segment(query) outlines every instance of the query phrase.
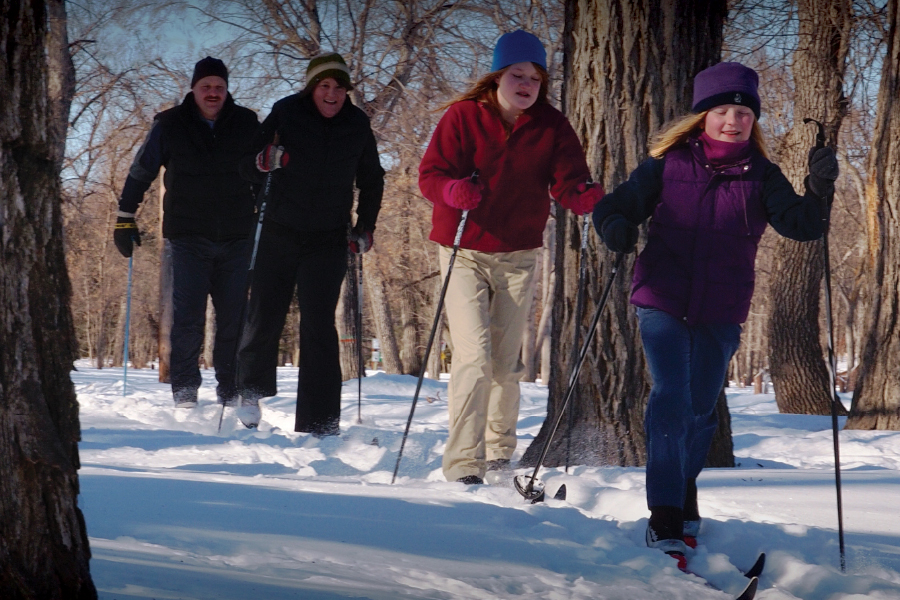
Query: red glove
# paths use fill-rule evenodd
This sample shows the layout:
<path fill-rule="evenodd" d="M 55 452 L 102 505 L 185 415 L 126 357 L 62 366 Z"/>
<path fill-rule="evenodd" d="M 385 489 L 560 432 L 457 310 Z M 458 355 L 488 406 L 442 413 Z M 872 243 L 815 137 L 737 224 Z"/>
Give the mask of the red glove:
<path fill-rule="evenodd" d="M 580 183 L 576 189 L 578 194 L 571 197 L 568 208 L 574 213 L 579 216 L 589 213 L 600 200 L 604 194 L 602 189 L 598 183 Z"/>
<path fill-rule="evenodd" d="M 449 181 L 443 188 L 443 197 L 446 204 L 454 208 L 461 210 L 471 210 L 477 207 L 482 199 L 481 190 L 479 185 L 472 182 L 471 177 L 462 179 Z"/>
<path fill-rule="evenodd" d="M 260 153 L 256 156 L 256 167 L 261 172 L 268 172 L 276 170 L 287 165 L 289 161 L 289 154 L 285 151 L 284 147 L 273 144 L 267 144 Z"/>
<path fill-rule="evenodd" d="M 351 231 L 349 236 L 348 243 L 349 249 L 355 254 L 362 254 L 367 252 L 374 246 L 373 233 L 370 231 L 361 231 L 355 226 Z"/>

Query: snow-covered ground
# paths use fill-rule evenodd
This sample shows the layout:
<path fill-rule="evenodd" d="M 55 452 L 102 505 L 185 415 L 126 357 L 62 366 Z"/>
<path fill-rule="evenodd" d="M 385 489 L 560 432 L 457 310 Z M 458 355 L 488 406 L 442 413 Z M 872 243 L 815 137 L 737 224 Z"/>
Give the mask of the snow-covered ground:
<path fill-rule="evenodd" d="M 212 372 L 206 370 L 198 409 L 174 411 L 168 385 L 158 383 L 156 370 L 129 370 L 124 398 L 122 370 L 95 370 L 82 361 L 72 374 L 81 407 L 81 497 L 92 550 L 91 570 L 102 599 L 400 599 L 501 599 L 525 597 L 555 599 L 722 599 L 730 597 L 677 570 L 672 559 L 643 545 L 646 516 L 643 469 L 576 467 L 567 475 L 557 468 L 541 472 L 549 493 L 565 482 L 569 499 L 530 506 L 508 484 L 470 487 L 444 481 L 439 465 L 447 433 L 446 382 L 425 381 L 396 484 L 389 484 L 415 387 L 415 378 L 374 373 L 363 380 L 362 424 L 357 424 L 357 380 L 345 383 L 342 436 L 321 439 L 293 432 L 296 369 L 279 369 L 279 397 L 266 400 L 259 430 L 246 430 L 227 409 L 220 433 Z M 772 395 L 754 396 L 743 390 L 729 390 L 738 469 L 705 470 L 700 479 L 701 546 L 691 560 L 692 567 L 722 588 L 735 590 L 745 582 L 735 567 L 748 568 L 761 550 L 770 557 L 757 597 L 766 600 L 900 599 L 900 432 L 841 432 L 847 572 L 840 573 L 830 417 L 779 415 Z M 523 383 L 518 456 L 525 450 L 545 419 L 546 387 Z"/>

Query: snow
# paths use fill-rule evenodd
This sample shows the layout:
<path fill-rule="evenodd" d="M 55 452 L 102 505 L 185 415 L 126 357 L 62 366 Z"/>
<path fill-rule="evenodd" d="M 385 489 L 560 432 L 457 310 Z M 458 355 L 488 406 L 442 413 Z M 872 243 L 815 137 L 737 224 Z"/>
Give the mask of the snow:
<path fill-rule="evenodd" d="M 447 433 L 446 381 L 425 380 L 395 485 L 390 482 L 416 382 L 414 377 L 372 373 L 362 381 L 362 424 L 357 423 L 357 380 L 344 382 L 342 436 L 319 439 L 293 432 L 296 368 L 279 369 L 279 396 L 265 400 L 259 430 L 246 430 L 227 408 L 220 433 L 212 370 L 205 372 L 197 409 L 174 409 L 169 386 L 158 383 L 156 370 L 129 370 L 124 397 L 122 370 L 96 370 L 83 360 L 72 374 L 78 394 L 82 430 L 79 504 L 85 515 L 92 552 L 91 571 L 101 599 L 401 599 L 503 599 L 524 597 L 554 599 L 722 599 L 730 597 L 677 570 L 672 559 L 644 545 L 647 510 L 642 468 L 582 467 L 541 471 L 549 496 L 565 482 L 569 499 L 530 505 L 517 494 L 509 481 L 489 487 L 445 482 L 439 467 Z M 753 395 L 742 389 L 728 389 L 738 468 L 706 470 L 700 477 L 701 545 L 690 559 L 692 568 L 717 586 L 735 593 L 746 581 L 735 567 L 748 568 L 762 550 L 769 556 L 757 598 L 764 600 L 810 599 L 815 600 L 900 599 L 900 432 L 841 431 L 847 572 L 840 571 L 830 417 L 779 415 L 772 395 Z M 547 388 L 524 382 L 516 460 L 536 435 L 545 417 Z"/>

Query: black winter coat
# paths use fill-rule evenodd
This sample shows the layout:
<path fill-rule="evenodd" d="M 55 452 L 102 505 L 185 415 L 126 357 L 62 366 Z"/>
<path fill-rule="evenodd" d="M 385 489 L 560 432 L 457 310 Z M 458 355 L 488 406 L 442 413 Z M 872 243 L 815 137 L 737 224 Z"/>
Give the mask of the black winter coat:
<path fill-rule="evenodd" d="M 163 235 L 168 238 L 190 235 L 198 235 L 216 241 L 248 237 L 252 228 L 255 208 L 253 186 L 240 175 L 240 161 L 249 151 L 260 124 L 255 112 L 235 104 L 230 94 L 212 127 L 202 118 L 191 91 L 181 104 L 157 115 L 150 133 L 135 158 L 124 187 L 119 207 L 123 212 L 134 212 L 162 165 L 166 168 L 164 179 L 166 190 L 164 198 Z"/>
<path fill-rule="evenodd" d="M 255 166 L 256 154 L 273 141 L 276 132 L 290 159 L 285 166 L 273 172 L 272 195 L 266 209 L 266 218 L 299 232 L 329 232 L 345 228 L 349 222 L 354 195 L 354 183 L 360 191 L 357 212 L 358 219 L 368 231 L 373 231 L 382 200 L 384 171 L 380 164 L 376 142 L 368 117 L 347 98 L 338 114 L 329 119 L 320 114 L 310 95 L 295 94 L 278 101 L 260 128 L 252 153 L 242 162 L 242 173 L 254 183 L 263 183 L 265 176 Z"/>

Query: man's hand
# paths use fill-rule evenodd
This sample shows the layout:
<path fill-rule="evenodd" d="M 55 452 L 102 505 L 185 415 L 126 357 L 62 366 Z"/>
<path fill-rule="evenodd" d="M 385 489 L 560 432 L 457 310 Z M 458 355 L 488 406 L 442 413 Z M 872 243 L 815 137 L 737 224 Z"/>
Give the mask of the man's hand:
<path fill-rule="evenodd" d="M 133 245 L 141 246 L 141 238 L 134 217 L 127 217 L 119 216 L 115 225 L 114 232 L 114 243 L 121 254 L 126 258 L 130 258 L 133 253 Z"/>

